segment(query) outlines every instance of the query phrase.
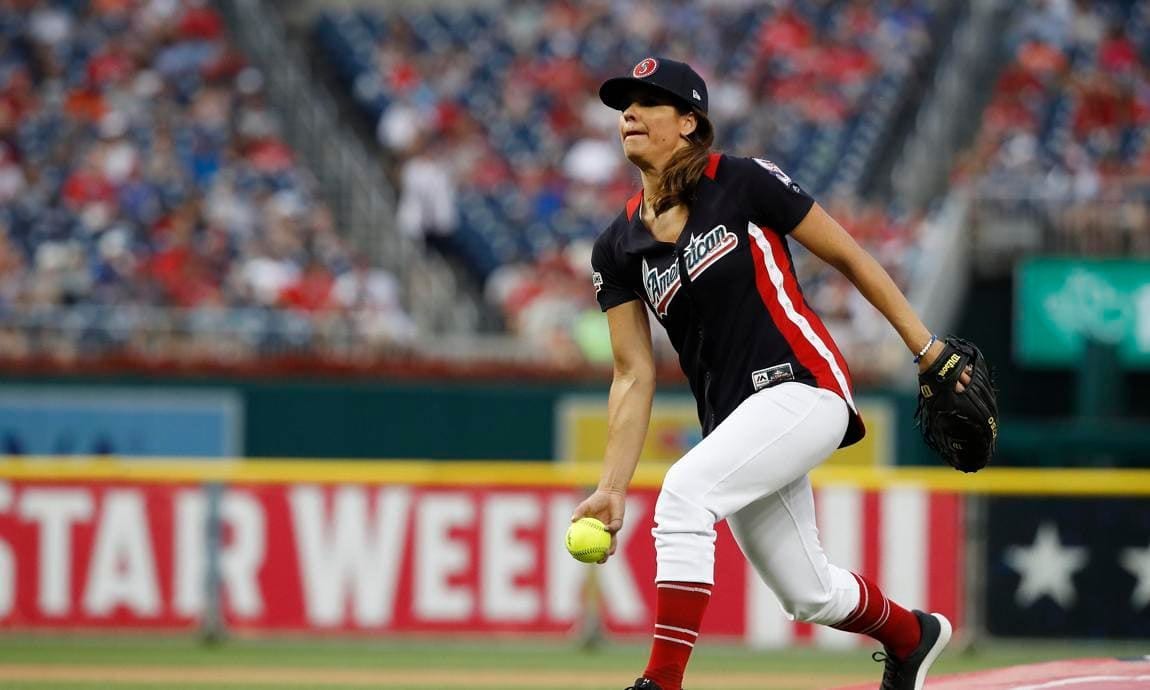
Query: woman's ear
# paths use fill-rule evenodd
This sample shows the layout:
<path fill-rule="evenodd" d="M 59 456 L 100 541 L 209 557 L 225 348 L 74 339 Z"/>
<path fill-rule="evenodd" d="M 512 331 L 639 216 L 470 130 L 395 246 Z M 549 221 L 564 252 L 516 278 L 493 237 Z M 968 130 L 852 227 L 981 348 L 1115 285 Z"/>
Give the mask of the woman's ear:
<path fill-rule="evenodd" d="M 692 111 L 680 116 L 680 136 L 686 138 L 697 130 L 698 126 L 698 120 L 696 116 Z"/>

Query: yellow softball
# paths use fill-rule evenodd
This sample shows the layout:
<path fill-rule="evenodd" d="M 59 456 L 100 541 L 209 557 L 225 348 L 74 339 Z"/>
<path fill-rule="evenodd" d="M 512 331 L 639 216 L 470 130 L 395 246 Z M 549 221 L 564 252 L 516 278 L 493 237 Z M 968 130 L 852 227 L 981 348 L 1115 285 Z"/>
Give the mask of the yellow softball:
<path fill-rule="evenodd" d="M 576 560 L 586 563 L 595 563 L 603 559 L 610 547 L 611 541 L 611 536 L 606 530 L 604 523 L 592 517 L 583 517 L 571 524 L 566 532 L 565 544 L 568 551 Z"/>

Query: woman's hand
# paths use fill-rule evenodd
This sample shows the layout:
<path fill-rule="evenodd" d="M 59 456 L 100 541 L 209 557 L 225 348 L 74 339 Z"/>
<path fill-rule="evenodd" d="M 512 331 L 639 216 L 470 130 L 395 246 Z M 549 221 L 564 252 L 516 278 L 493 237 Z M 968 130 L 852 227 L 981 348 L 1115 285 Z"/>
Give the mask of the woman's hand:
<path fill-rule="evenodd" d="M 625 492 L 612 491 L 598 489 L 575 508 L 572 517 L 572 522 L 584 517 L 593 517 L 603 522 L 611 536 L 611 543 L 607 555 L 599 562 L 603 563 L 609 557 L 614 554 L 617 546 L 617 533 L 623 526 L 625 507 Z"/>
<path fill-rule="evenodd" d="M 918 363 L 919 373 L 924 373 L 941 354 L 945 347 L 944 343 L 941 339 L 935 341 Z M 971 380 L 972 366 L 968 365 L 960 375 L 959 380 L 956 384 L 955 389 L 957 393 L 962 393 Z"/>

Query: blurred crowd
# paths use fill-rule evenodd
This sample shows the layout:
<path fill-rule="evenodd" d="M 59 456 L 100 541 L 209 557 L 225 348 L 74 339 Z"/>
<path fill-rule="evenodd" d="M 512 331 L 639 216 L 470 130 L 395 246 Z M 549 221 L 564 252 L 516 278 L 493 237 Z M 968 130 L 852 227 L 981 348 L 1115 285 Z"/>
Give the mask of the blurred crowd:
<path fill-rule="evenodd" d="M 1031 216 L 1040 222 L 1048 246 L 1073 253 L 1150 255 L 1150 25 L 1150 3 L 1140 0 L 1033 0 L 1018 11 L 1007 37 L 1008 61 L 1000 75 L 975 142 L 956 172 L 960 179 L 974 181 L 986 205 Z"/>
<path fill-rule="evenodd" d="M 314 194 L 314 182 L 281 137 L 276 117 L 266 104 L 263 77 L 230 45 L 221 16 L 203 0 L 3 0 L 0 4 L 0 317 L 0 346 L 8 356 L 28 354 L 76 357 L 91 349 L 229 359 L 294 349 L 309 350 L 319 341 L 384 347 L 410 340 L 414 328 L 401 303 L 396 278 L 374 267 L 347 247 L 329 208 Z"/>
<path fill-rule="evenodd" d="M 588 278 L 590 244 L 638 187 L 638 177 L 619 152 L 616 114 L 597 101 L 597 85 L 653 53 L 687 59 L 707 79 L 719 151 L 772 159 L 815 196 L 904 284 L 918 257 L 919 216 L 859 196 L 916 66 L 938 48 L 939 4 L 925 0 L 585 0 L 508 0 L 427 8 L 412 4 L 321 14 L 313 26 L 313 44 L 369 121 L 400 191 L 397 227 L 450 260 L 483 296 L 504 329 L 532 343 L 557 363 L 601 362 L 611 356 Z M 417 336 L 397 279 L 351 249 L 306 167 L 298 161 L 267 101 L 263 76 L 230 44 L 221 16 L 206 0 L 0 0 L 0 351 L 75 357 L 92 350 L 228 360 L 279 352 L 325 352 L 343 356 L 401 350 Z M 981 205 L 1032 214 L 1065 251 L 1150 254 L 1150 1 L 1028 0 L 1002 34 L 1007 56 L 976 137 L 954 174 L 977 189 Z M 881 337 L 882 323 L 841 276 L 798 250 L 795 259 L 810 302 L 847 346 Z"/>
<path fill-rule="evenodd" d="M 325 13 L 314 26 L 314 40 L 375 125 L 380 144 L 396 163 L 402 231 L 443 252 L 469 271 L 509 329 L 566 358 L 605 358 L 588 276 L 590 241 L 621 209 L 638 186 L 638 176 L 620 155 L 616 113 L 599 103 L 596 89 L 604 78 L 625 72 L 646 55 L 663 54 L 689 61 L 707 79 L 718 148 L 731 154 L 771 158 L 833 211 L 899 277 L 913 256 L 915 220 L 862 200 L 854 194 L 913 65 L 931 48 L 932 3 L 912 0 L 781 0 L 773 2 L 602 1 L 532 1 Z M 845 280 L 802 258 L 809 299 L 827 317 L 857 331 L 852 319 L 866 310 L 851 299 Z"/>

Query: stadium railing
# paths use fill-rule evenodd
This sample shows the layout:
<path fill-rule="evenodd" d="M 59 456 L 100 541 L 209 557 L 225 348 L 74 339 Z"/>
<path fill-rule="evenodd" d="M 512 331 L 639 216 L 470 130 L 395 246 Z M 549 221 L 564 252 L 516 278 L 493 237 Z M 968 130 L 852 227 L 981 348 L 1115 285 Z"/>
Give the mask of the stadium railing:
<path fill-rule="evenodd" d="M 325 194 L 331 199 L 341 220 L 347 225 L 353 241 L 398 276 L 409 293 L 414 318 L 428 332 L 469 330 L 477 317 L 474 306 L 462 293 L 453 272 L 440 258 L 424 253 L 409 239 L 402 237 L 395 228 L 395 195 L 378 162 L 369 155 L 340 120 L 333 95 L 305 61 L 290 48 L 280 11 L 261 0 L 221 0 L 220 4 L 239 43 L 268 76 L 270 90 L 288 127 L 290 137 L 315 169 Z"/>

